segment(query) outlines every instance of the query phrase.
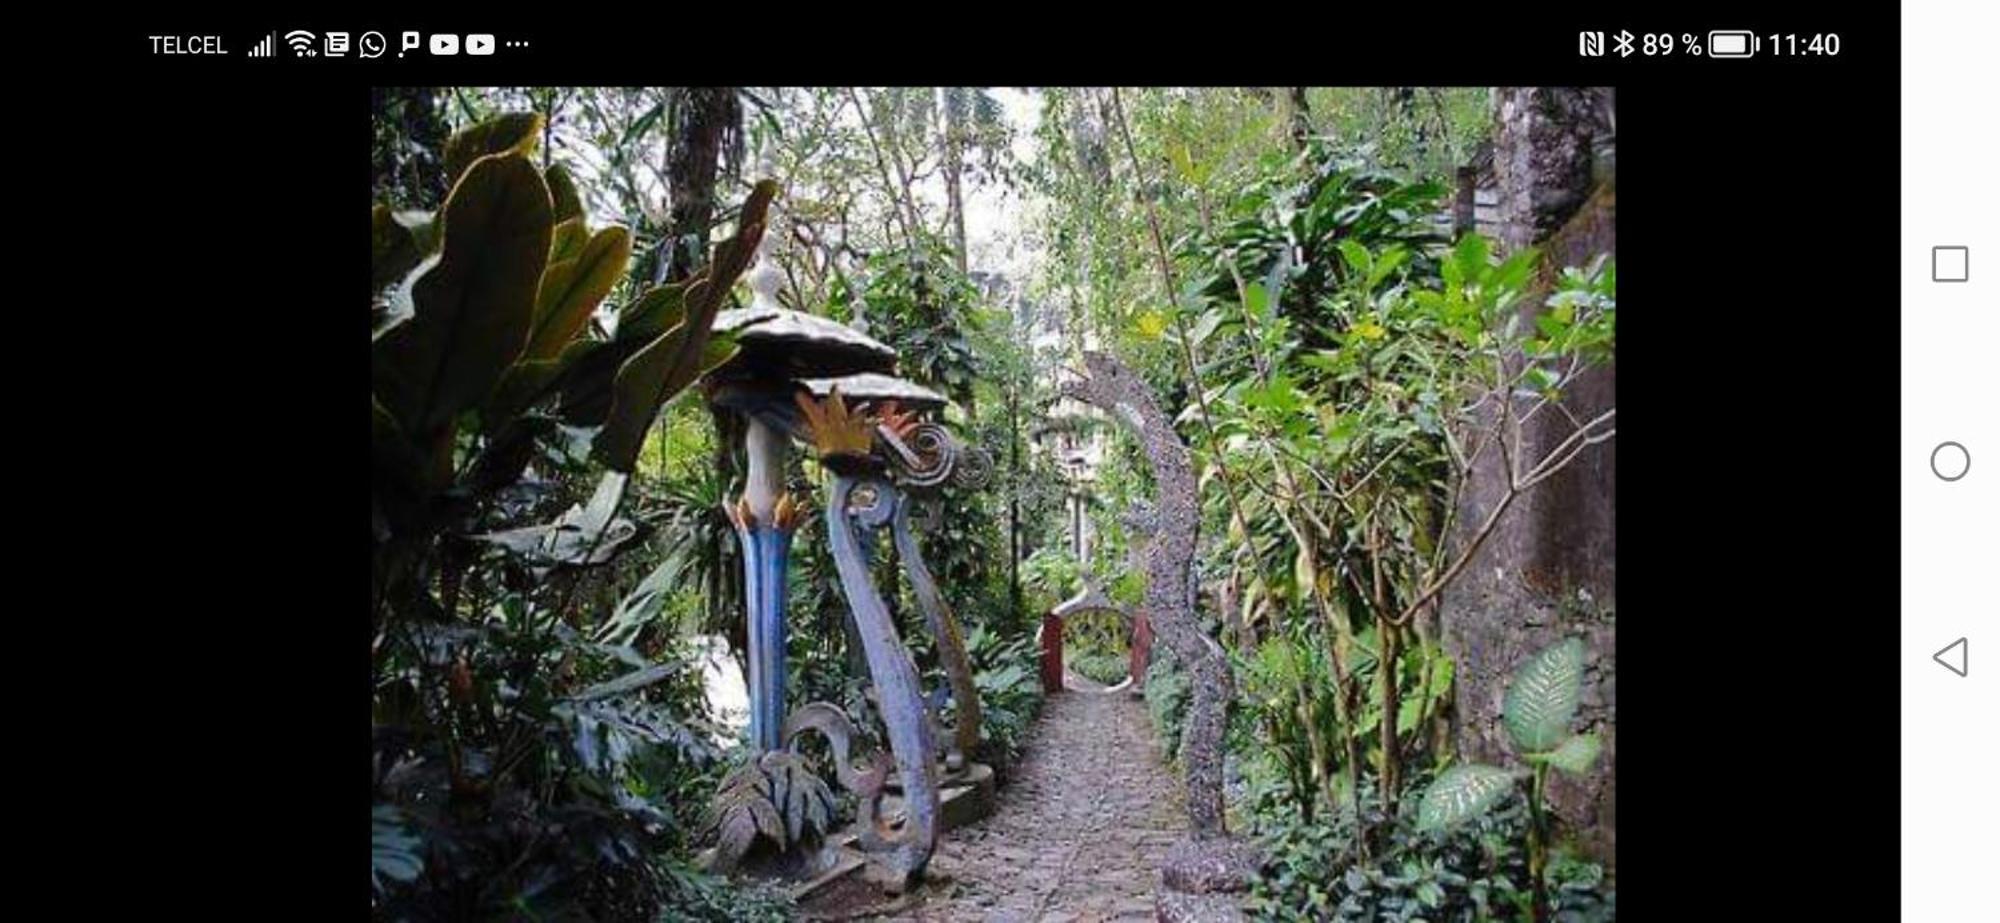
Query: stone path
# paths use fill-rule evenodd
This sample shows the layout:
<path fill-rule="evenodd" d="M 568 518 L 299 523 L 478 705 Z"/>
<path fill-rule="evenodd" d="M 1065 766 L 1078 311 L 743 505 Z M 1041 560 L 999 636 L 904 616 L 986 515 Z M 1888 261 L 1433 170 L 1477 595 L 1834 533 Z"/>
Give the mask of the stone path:
<path fill-rule="evenodd" d="M 1144 703 L 1121 689 L 1107 691 L 1072 673 L 1070 691 L 1048 698 L 1011 783 L 1000 791 L 998 811 L 978 824 L 945 833 L 927 871 L 927 879 L 910 908 L 889 919 L 908 921 L 1036 921 L 1043 923 L 1152 920 L 1159 867 L 1168 848 L 1184 833 L 1186 823 L 1178 783 L 1162 762 Z"/>

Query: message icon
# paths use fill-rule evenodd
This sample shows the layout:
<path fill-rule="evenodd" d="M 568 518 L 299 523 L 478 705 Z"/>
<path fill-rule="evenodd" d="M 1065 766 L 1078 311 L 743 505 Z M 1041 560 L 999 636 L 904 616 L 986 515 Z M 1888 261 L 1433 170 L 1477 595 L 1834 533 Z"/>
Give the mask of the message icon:
<path fill-rule="evenodd" d="M 420 47 L 420 33 L 413 31 L 406 31 L 401 34 L 401 47 L 399 51 L 399 58 L 403 57 L 406 52 Z"/>

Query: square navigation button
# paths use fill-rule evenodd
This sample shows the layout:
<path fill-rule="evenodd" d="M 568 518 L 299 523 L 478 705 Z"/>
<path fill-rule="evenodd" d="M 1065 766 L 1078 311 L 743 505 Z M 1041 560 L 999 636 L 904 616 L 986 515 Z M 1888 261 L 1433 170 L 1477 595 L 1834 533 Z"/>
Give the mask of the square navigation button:
<path fill-rule="evenodd" d="M 1937 282 L 1966 282 L 1969 278 L 1969 248 L 1965 246 L 1934 246 L 1933 251 L 1933 280 Z"/>

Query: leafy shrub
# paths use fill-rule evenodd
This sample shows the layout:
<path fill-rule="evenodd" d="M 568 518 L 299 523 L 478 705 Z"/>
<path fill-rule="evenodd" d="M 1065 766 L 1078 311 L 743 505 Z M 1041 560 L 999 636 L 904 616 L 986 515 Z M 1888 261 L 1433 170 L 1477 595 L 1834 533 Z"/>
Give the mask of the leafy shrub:
<path fill-rule="evenodd" d="M 776 184 L 760 182 L 739 213 L 738 232 L 692 282 L 629 292 L 608 337 L 591 321 L 627 266 L 631 235 L 622 227 L 588 228 L 573 184 L 559 164 L 539 170 L 531 159 L 544 122 L 520 113 L 482 123 L 448 140 L 441 155 L 449 192 L 435 214 L 375 206 L 372 227 L 371 467 L 375 917 L 382 919 L 536 918 L 647 919 L 671 902 L 669 883 L 656 857 L 687 845 L 692 819 L 683 815 L 716 768 L 699 669 L 679 645 L 655 644 L 650 659 L 627 646 L 593 642 L 613 613 L 597 603 L 619 585 L 618 558 L 643 545 L 645 515 L 619 516 L 638 452 L 664 405 L 734 350 L 709 327 L 756 244 Z M 651 605 L 633 593 L 619 609 Z"/>
<path fill-rule="evenodd" d="M 1038 549 L 1027 557 L 1020 568 L 1023 587 L 1029 592 L 1028 605 L 1032 611 L 1045 612 L 1072 594 L 1080 584 L 1082 572 L 1078 559 L 1065 547 L 1048 546 Z"/>
<path fill-rule="evenodd" d="M 665 896 L 660 911 L 654 919 L 660 923 L 680 923 L 684 921 L 701 921 L 705 923 L 783 923 L 795 917 L 790 900 L 774 886 L 732 880 L 704 873 L 682 864 L 669 862 L 660 864 L 661 880 Z"/>
<path fill-rule="evenodd" d="M 1043 700 L 1038 668 L 1038 654 L 1033 637 L 1025 634 L 1005 640 L 982 625 L 975 627 L 967 638 L 968 655 L 975 670 L 975 683 L 980 693 L 984 725 L 981 733 L 989 753 L 984 755 L 985 761 L 1001 768 L 1009 766 L 1018 754 L 1027 730 Z"/>
<path fill-rule="evenodd" d="M 1191 695 L 1191 685 L 1186 673 L 1180 669 L 1169 651 L 1161 646 L 1154 648 L 1153 658 L 1146 673 L 1144 695 L 1160 744 L 1162 754 L 1171 760 L 1178 754 L 1187 706 Z"/>
<path fill-rule="evenodd" d="M 1351 810 L 1324 813 L 1317 822 L 1302 823 L 1288 807 L 1258 814 L 1254 832 L 1269 858 L 1247 904 L 1253 916 L 1264 920 L 1365 921 L 1426 921 L 1440 923 L 1530 919 L 1532 912 L 1527 853 L 1520 846 L 1529 821 L 1525 805 L 1515 801 L 1441 834 L 1422 831 L 1408 811 L 1386 830 L 1386 843 L 1364 862 L 1355 847 L 1362 837 Z M 1553 919 L 1569 923 L 1615 920 L 1615 893 L 1607 889 L 1602 866 L 1566 855 L 1551 867 Z M 1376 814 L 1384 809 L 1373 784 L 1363 786 L 1363 813 Z M 1402 800 L 1414 802 L 1414 791 Z"/>
<path fill-rule="evenodd" d="M 1601 745 L 1595 733 L 1576 734 L 1569 726 L 1577 714 L 1585 653 L 1581 640 L 1570 638 L 1547 647 L 1523 663 L 1510 680 L 1503 703 L 1503 723 L 1515 752 L 1531 766 L 1525 773 L 1481 764 L 1464 764 L 1447 769 L 1425 790 L 1419 812 L 1421 828 L 1428 831 L 1446 830 L 1488 810 L 1515 788 L 1516 780 L 1524 777 L 1529 783 L 1527 797 L 1529 820 L 1526 831 L 1531 881 L 1535 882 L 1535 919 L 1548 919 L 1549 820 L 1543 807 L 1547 774 L 1552 767 L 1572 775 L 1584 775 L 1596 761 Z"/>
<path fill-rule="evenodd" d="M 1095 682 L 1106 685 L 1112 685 L 1123 681 L 1129 674 L 1129 655 L 1110 653 L 1078 654 L 1069 658 L 1068 666 L 1077 673 Z"/>

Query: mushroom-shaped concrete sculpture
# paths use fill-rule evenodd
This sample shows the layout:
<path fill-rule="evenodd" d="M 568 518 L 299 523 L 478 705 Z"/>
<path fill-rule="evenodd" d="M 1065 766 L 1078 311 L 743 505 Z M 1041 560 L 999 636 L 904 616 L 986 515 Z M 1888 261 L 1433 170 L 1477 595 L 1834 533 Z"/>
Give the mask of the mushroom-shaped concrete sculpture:
<path fill-rule="evenodd" d="M 820 730 L 843 751 L 851 730 L 836 710 L 806 708 L 784 721 L 787 556 L 802 508 L 784 488 L 784 455 L 789 437 L 809 438 L 831 478 L 826 514 L 828 541 L 876 689 L 904 799 L 905 815 L 901 829 L 893 829 L 879 811 L 888 768 L 880 753 L 866 771 L 843 765 L 836 775 L 858 795 L 862 847 L 882 855 L 889 884 L 898 891 L 923 870 L 936 843 L 938 795 L 933 740 L 913 662 L 869 576 L 855 523 L 878 527 L 889 521 L 895 488 L 882 477 L 892 466 L 875 448 L 878 423 L 867 407 L 850 408 L 832 384 L 821 401 L 801 382 L 894 370 L 895 352 L 876 340 L 830 320 L 781 307 L 775 297 L 781 278 L 767 250 L 759 250 L 759 264 L 749 277 L 754 299 L 747 308 L 717 314 L 713 329 L 733 335 L 740 352 L 708 377 L 709 400 L 746 418 L 747 469 L 744 496 L 729 509 L 744 551 L 750 669 L 751 731 L 756 748 L 774 754 L 807 728 Z"/>
<path fill-rule="evenodd" d="M 760 750 L 779 748 L 784 706 L 786 575 L 790 540 L 799 520 L 800 508 L 784 487 L 784 457 L 790 434 L 798 428 L 793 400 L 797 378 L 893 369 L 896 354 L 889 347 L 832 321 L 780 307 L 775 296 L 781 277 L 767 250 L 768 236 L 749 280 L 754 295 L 750 307 L 718 313 L 713 329 L 733 335 L 740 348 L 734 359 L 710 374 L 708 392 L 713 403 L 744 415 L 747 468 L 744 495 L 729 510 L 743 547 L 748 623 L 751 737 Z"/>
<path fill-rule="evenodd" d="M 935 500 L 931 490 L 956 473 L 962 474 L 970 468 L 957 464 L 965 454 L 961 445 L 939 424 L 920 421 L 918 416 L 943 409 L 947 398 L 912 381 L 876 373 L 861 373 L 842 377 L 805 380 L 801 382 L 815 397 L 826 398 L 838 393 L 845 401 L 875 407 L 883 413 L 875 433 L 890 466 L 893 511 L 888 516 L 897 552 L 936 644 L 940 663 L 948 678 L 954 710 L 954 735 L 945 752 L 946 767 L 956 773 L 976 750 L 983 718 L 972 669 L 958 622 L 924 559 L 911 526 L 911 509 L 918 503 Z"/>

